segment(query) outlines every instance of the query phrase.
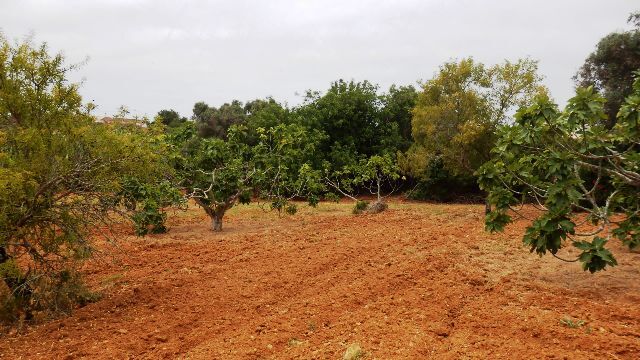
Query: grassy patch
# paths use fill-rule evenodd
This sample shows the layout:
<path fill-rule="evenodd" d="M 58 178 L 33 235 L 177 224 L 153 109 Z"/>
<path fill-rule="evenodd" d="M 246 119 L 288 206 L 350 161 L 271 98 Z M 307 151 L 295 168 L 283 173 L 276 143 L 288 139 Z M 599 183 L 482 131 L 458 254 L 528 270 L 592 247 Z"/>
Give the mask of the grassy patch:
<path fill-rule="evenodd" d="M 288 344 L 289 347 L 294 347 L 299 346 L 303 344 L 303 341 L 300 340 L 296 338 L 292 338 L 290 339 L 289 339 L 287 344 Z"/>
<path fill-rule="evenodd" d="M 116 273 L 108 276 L 101 280 L 101 286 L 105 289 L 110 288 L 116 285 L 119 281 L 123 279 L 124 275 L 120 273 Z"/>
<path fill-rule="evenodd" d="M 566 317 L 560 320 L 561 324 L 573 329 L 579 328 L 585 325 L 586 322 L 584 320 L 576 319 L 575 320 L 567 317 Z"/>
<path fill-rule="evenodd" d="M 355 343 L 348 346 L 343 356 L 343 360 L 358 360 L 363 358 L 365 354 L 359 344 Z"/>

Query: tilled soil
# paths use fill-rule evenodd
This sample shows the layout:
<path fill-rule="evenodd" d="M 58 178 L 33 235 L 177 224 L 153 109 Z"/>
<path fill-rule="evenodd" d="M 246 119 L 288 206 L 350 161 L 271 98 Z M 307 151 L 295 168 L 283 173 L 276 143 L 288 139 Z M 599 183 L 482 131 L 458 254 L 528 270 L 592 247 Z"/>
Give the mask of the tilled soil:
<path fill-rule="evenodd" d="M 171 216 L 168 234 L 138 238 L 124 233 L 112 258 L 89 263 L 85 269 L 90 286 L 104 294 L 102 300 L 76 310 L 72 316 L 29 327 L 0 339 L 0 357 L 10 359 L 155 359 L 159 358 L 212 359 L 341 359 L 348 346 L 359 343 L 366 359 L 564 358 L 571 359 L 639 359 L 640 355 L 640 256 L 615 244 L 611 244 L 620 266 L 594 275 L 582 271 L 578 263 L 564 263 L 550 257 L 539 258 L 521 246 L 521 236 L 528 221 L 518 221 L 502 234 L 488 234 L 482 229 L 483 206 L 405 203 L 395 200 L 388 211 L 374 215 L 350 215 L 350 204 L 321 204 L 319 208 L 283 218 L 254 207 L 234 208 L 227 217 L 223 234 L 210 232 L 207 220 L 197 208 Z M 569 258 L 576 253 L 563 251 L 562 255 Z"/>

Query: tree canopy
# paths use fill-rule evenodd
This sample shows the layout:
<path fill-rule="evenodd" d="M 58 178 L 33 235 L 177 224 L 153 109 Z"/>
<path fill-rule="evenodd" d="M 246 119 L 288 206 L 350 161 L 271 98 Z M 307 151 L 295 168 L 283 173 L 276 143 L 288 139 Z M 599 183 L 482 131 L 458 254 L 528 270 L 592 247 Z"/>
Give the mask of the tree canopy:
<path fill-rule="evenodd" d="M 602 120 L 606 118 L 606 100 L 591 87 L 579 88 L 562 113 L 546 96 L 539 96 L 533 104 L 518 110 L 515 123 L 500 128 L 498 141 L 493 150 L 494 158 L 478 171 L 481 187 L 489 192 L 489 200 L 496 207 L 486 218 L 487 230 L 500 231 L 513 220 L 509 210 L 522 215 L 519 204 L 532 202 L 540 211 L 526 231 L 522 242 L 539 255 L 549 252 L 558 258 L 558 251 L 569 243 L 581 251 L 579 257 L 566 261 L 580 261 L 584 269 L 595 272 L 617 264 L 615 257 L 605 246 L 611 238 L 617 238 L 630 248 L 636 248 L 640 242 L 640 166 L 640 79 L 635 79 L 633 91 L 626 99 L 617 115 L 615 126 L 610 130 Z"/>
<path fill-rule="evenodd" d="M 234 100 L 230 103 L 226 103 L 218 108 L 212 107 L 203 102 L 199 102 L 194 105 L 192 119 L 196 122 L 200 136 L 207 137 L 215 137 L 225 139 L 229 128 L 233 125 L 243 123 L 246 118 L 246 111 L 241 101 Z"/>
<path fill-rule="evenodd" d="M 95 227 L 108 225 L 111 218 L 118 213 L 123 179 L 128 176 L 144 181 L 163 176 L 169 169 L 163 166 L 163 145 L 155 137 L 129 131 L 125 128 L 113 127 L 96 123 L 78 93 L 78 85 L 68 82 L 67 75 L 74 67 L 65 65 L 62 55 L 49 56 L 46 45 L 36 47 L 29 41 L 13 45 L 0 37 L 0 277 L 10 292 L 2 305 L 10 308 L 1 313 L 16 317 L 17 309 L 30 316 L 34 311 L 66 310 L 75 301 L 82 301 L 83 295 L 78 286 L 75 271 L 82 260 L 89 256 L 94 248 L 91 233 Z"/>
<path fill-rule="evenodd" d="M 536 93 L 546 93 L 546 89 L 541 85 L 541 77 L 537 71 L 537 62 L 529 59 L 521 59 L 514 62 L 509 61 L 488 67 L 469 58 L 444 63 L 433 78 L 422 83 L 422 90 L 417 96 L 416 103 L 412 110 L 411 131 L 413 142 L 408 150 L 398 158 L 399 163 L 404 172 L 416 180 L 416 186 L 409 195 L 415 198 L 422 199 L 449 200 L 461 195 L 478 193 L 474 172 L 485 162 L 490 159 L 490 150 L 496 140 L 495 132 L 497 127 L 507 121 L 509 115 L 518 107 L 529 103 Z"/>
<path fill-rule="evenodd" d="M 640 69 L 640 12 L 630 15 L 628 22 L 634 25 L 634 29 L 628 31 L 611 33 L 600 40 L 596 46 L 596 50 L 588 56 L 574 78 L 577 85 L 583 87 L 593 86 L 597 90 L 601 91 L 606 100 L 605 109 L 607 116 L 606 123 L 609 128 L 613 127 L 617 118 L 617 114 L 625 99 L 633 90 L 633 72 Z"/>
<path fill-rule="evenodd" d="M 383 97 L 378 94 L 378 87 L 367 81 L 361 82 L 338 80 L 323 94 L 316 92 L 308 92 L 305 103 L 297 112 L 300 117 L 309 128 L 321 130 L 325 136 L 320 145 L 320 151 L 324 155 L 324 159 L 334 165 L 336 169 L 346 165 L 351 165 L 356 163 L 362 158 L 389 152 L 395 153 L 401 141 L 393 109 L 389 109 L 385 117 Z M 396 111 L 402 111 L 402 106 L 398 105 Z"/>
<path fill-rule="evenodd" d="M 169 110 L 163 110 L 159 111 L 156 117 L 156 120 L 159 121 L 166 126 L 171 128 L 180 126 L 187 121 L 187 117 L 181 117 L 177 111 L 171 109 Z"/>
<path fill-rule="evenodd" d="M 418 168 L 412 171 L 420 174 L 420 166 L 426 167 L 431 157 L 441 157 L 447 169 L 455 174 L 471 175 L 484 162 L 490 158 L 490 150 L 495 140 L 494 132 L 497 126 L 505 122 L 508 114 L 515 108 L 529 103 L 535 94 L 545 90 L 540 84 L 541 78 L 537 72 L 537 62 L 527 59 L 522 59 L 515 62 L 506 62 L 488 68 L 469 57 L 458 62 L 449 62 L 444 64 L 436 76 L 422 85 L 422 91 L 418 96 L 416 105 L 413 110 L 412 133 L 415 142 L 410 153 L 420 157 L 426 155 L 427 159 L 415 159 L 411 163 Z"/>

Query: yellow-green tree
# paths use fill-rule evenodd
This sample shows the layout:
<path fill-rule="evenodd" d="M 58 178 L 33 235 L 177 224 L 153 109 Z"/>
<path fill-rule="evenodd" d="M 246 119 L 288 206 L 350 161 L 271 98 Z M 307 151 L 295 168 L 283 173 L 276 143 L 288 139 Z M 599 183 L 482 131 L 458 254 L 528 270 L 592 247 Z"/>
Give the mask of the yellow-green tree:
<path fill-rule="evenodd" d="M 417 177 L 434 175 L 428 173 L 431 164 L 435 161 L 441 162 L 447 172 L 453 176 L 472 176 L 479 166 L 490 158 L 490 150 L 495 142 L 495 128 L 506 121 L 507 117 L 515 108 L 529 104 L 536 94 L 547 92 L 541 84 L 541 77 L 537 72 L 537 62 L 529 59 L 521 59 L 514 62 L 509 61 L 489 67 L 474 61 L 471 57 L 460 61 L 448 62 L 442 65 L 434 78 L 423 83 L 422 88 L 413 111 L 412 126 L 413 146 L 401 160 L 404 170 Z"/>
<path fill-rule="evenodd" d="M 6 320 L 14 320 L 21 314 L 27 318 L 38 312 L 69 310 L 74 303 L 84 301 L 76 269 L 93 251 L 92 232 L 97 225 L 105 226 L 114 214 L 118 213 L 123 180 L 127 175 L 140 179 L 153 179 L 162 175 L 162 145 L 155 136 L 111 127 L 96 123 L 82 102 L 77 85 L 66 81 L 67 74 L 74 67 L 65 65 L 62 55 L 50 56 L 46 44 L 38 47 L 29 42 L 13 45 L 0 36 L 0 307 L 0 315 Z"/>

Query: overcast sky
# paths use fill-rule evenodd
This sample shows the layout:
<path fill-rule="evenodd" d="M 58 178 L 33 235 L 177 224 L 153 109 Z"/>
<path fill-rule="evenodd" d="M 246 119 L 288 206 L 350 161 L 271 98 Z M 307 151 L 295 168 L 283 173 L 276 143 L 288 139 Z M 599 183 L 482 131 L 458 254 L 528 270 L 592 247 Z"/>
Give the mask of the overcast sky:
<path fill-rule="evenodd" d="M 554 98 L 562 105 L 573 91 L 572 76 L 601 37 L 611 32 L 629 29 L 626 20 L 630 12 L 640 10 L 638 0 L 548 0 L 522 1 L 424 0 L 362 1 L 340 0 L 171 1 L 151 0 L 68 0 L 62 1 L 0 0 L 0 29 L 11 41 L 33 34 L 36 42 L 47 42 L 54 51 L 63 52 L 69 62 L 80 62 L 89 56 L 89 62 L 73 74 L 73 80 L 83 80 L 81 92 L 86 102 L 93 100 L 98 107 L 96 115 L 113 114 L 120 105 L 127 105 L 134 114 L 152 116 L 161 109 L 172 108 L 189 117 L 194 102 L 204 101 L 216 107 L 235 98 L 243 101 L 270 96 L 293 105 L 299 104 L 306 89 L 325 90 L 334 79 L 368 80 L 385 88 L 394 83 L 404 85 L 431 78 L 444 61 L 471 56 L 487 65 L 527 56 L 540 61 L 540 71 Z"/>

